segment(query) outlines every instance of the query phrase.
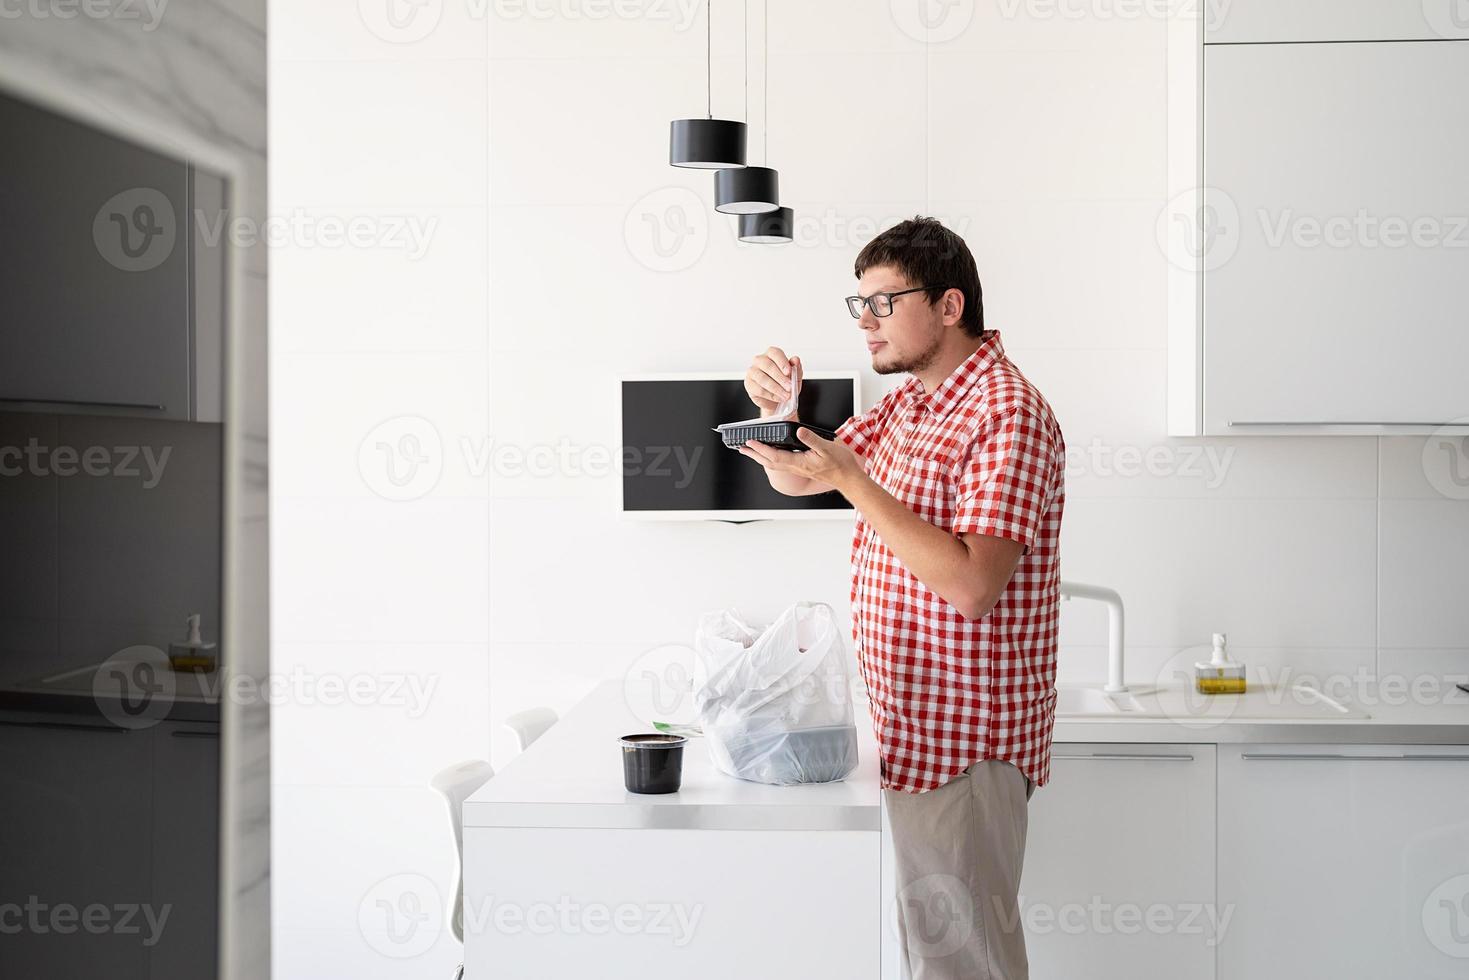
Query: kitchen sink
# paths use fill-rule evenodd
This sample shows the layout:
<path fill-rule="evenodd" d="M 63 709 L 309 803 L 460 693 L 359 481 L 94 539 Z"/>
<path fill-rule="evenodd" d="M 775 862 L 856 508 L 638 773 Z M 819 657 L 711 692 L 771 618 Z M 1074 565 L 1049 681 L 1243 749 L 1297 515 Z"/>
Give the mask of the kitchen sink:
<path fill-rule="evenodd" d="M 1370 717 L 1369 713 L 1356 706 L 1340 701 L 1309 685 L 1294 684 L 1279 686 L 1251 685 L 1246 693 L 1238 695 L 1201 695 L 1190 686 L 1136 686 L 1123 693 L 1110 694 L 1098 687 L 1058 686 L 1057 715 L 1062 718 L 1166 719 L 1184 723 L 1196 721 L 1208 724 L 1229 721 L 1311 721 L 1362 720 Z"/>
<path fill-rule="evenodd" d="M 1082 717 L 1107 717 L 1142 711 L 1142 706 L 1130 693 L 1110 694 L 1098 688 L 1082 687 L 1058 687 L 1058 697 L 1056 711 L 1059 716 Z"/>

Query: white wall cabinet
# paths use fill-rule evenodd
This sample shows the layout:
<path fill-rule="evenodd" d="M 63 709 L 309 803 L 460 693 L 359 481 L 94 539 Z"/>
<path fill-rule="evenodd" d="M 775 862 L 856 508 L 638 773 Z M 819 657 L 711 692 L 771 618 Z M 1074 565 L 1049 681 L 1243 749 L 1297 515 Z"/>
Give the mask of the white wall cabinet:
<path fill-rule="evenodd" d="M 1234 913 L 1219 949 L 1220 980 L 1378 980 L 1385 977 L 1460 980 L 1469 974 L 1469 747 L 1312 746 L 1219 747 L 1219 904 Z"/>
<path fill-rule="evenodd" d="M 1469 91 L 1469 39 L 1469 19 L 1459 4 L 1395 0 L 1269 3 L 1244 0 L 1206 27 L 1176 23 L 1170 79 L 1170 168 L 1175 228 L 1162 229 L 1175 269 L 1170 306 L 1170 432 L 1176 435 L 1422 433 L 1453 422 L 1469 428 L 1469 186 L 1462 161 L 1469 158 L 1469 102 L 1446 94 Z"/>
<path fill-rule="evenodd" d="M 1205 980 L 1214 976 L 1215 828 L 1215 747 L 1211 745 L 1099 745 L 1057 744 L 1054 749 L 1052 782 L 1036 792 L 1030 807 L 1027 851 L 1021 894 L 1032 977 L 1049 978 Z"/>

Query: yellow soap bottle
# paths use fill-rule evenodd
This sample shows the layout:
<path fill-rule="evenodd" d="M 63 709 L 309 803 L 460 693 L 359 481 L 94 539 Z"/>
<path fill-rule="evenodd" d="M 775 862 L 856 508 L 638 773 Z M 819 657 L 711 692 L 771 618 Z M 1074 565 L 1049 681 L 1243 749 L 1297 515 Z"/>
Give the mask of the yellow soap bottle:
<path fill-rule="evenodd" d="M 1217 632 L 1212 639 L 1213 644 L 1211 661 L 1195 663 L 1195 687 L 1197 692 L 1203 694 L 1243 694 L 1246 689 L 1245 665 L 1230 660 L 1227 651 L 1227 635 Z"/>

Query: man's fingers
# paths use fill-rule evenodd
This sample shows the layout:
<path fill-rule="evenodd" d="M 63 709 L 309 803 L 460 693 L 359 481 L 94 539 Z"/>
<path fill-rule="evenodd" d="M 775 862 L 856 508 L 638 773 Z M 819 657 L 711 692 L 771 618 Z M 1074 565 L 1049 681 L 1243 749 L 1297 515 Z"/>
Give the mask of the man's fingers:
<path fill-rule="evenodd" d="M 772 383 L 783 391 L 788 389 L 789 381 L 778 363 L 768 357 L 763 356 L 756 359 L 753 366 L 755 370 L 753 372 L 757 378 L 768 378 Z"/>
<path fill-rule="evenodd" d="M 780 348 L 772 346 L 762 355 L 772 362 L 782 375 L 788 375 L 790 370 L 790 360 L 784 352 Z"/>

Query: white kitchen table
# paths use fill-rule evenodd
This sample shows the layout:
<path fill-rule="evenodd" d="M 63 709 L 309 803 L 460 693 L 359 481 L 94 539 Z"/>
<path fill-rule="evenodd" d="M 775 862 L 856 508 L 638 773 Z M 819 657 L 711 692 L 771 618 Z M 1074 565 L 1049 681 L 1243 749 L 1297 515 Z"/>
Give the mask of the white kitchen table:
<path fill-rule="evenodd" d="M 621 682 L 607 680 L 464 804 L 465 967 L 467 980 L 568 980 L 579 977 L 697 980 L 721 978 L 877 978 L 880 974 L 882 907 L 881 801 L 876 748 L 864 703 L 857 703 L 860 766 L 842 782 L 781 788 L 737 780 L 715 770 L 703 739 L 691 738 L 684 751 L 682 789 L 670 795 L 633 795 L 623 787 L 620 735 L 649 730 L 625 703 Z"/>

